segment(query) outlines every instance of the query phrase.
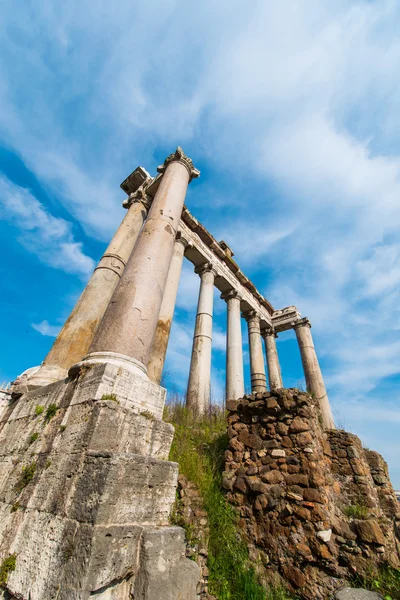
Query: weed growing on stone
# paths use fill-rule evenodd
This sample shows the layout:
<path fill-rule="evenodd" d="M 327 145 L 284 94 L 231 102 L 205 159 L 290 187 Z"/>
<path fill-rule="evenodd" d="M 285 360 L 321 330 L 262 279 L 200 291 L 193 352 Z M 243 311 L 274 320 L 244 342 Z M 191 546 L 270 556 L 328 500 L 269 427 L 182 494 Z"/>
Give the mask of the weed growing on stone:
<path fill-rule="evenodd" d="M 385 600 L 400 600 L 400 569 L 396 569 L 388 565 L 375 569 L 371 569 L 365 577 L 356 576 L 352 583 L 354 587 L 362 587 L 371 591 L 377 592 L 383 596 Z"/>
<path fill-rule="evenodd" d="M 48 422 L 56 415 L 58 408 L 56 404 L 50 404 L 47 409 L 46 411 L 45 418 L 45 422 Z"/>
<path fill-rule="evenodd" d="M 155 419 L 155 418 L 154 414 L 147 410 L 143 410 L 145 411 L 140 412 L 140 415 L 148 419 L 149 420 L 154 421 Z"/>
<path fill-rule="evenodd" d="M 183 406 L 178 403 L 166 407 L 164 419 L 175 426 L 175 434 L 170 455 L 170 460 L 178 462 L 180 472 L 199 487 L 204 501 L 204 507 L 207 512 L 210 532 L 208 549 L 209 591 L 221 600 L 288 600 L 289 597 L 283 589 L 267 590 L 258 583 L 257 577 L 249 559 L 247 546 L 238 533 L 238 517 L 233 507 L 225 500 L 221 483 L 224 460 L 224 452 L 227 447 L 227 440 L 225 411 L 215 407 L 207 417 L 194 419 Z"/>
<path fill-rule="evenodd" d="M 101 398 L 102 401 L 106 401 L 108 400 L 115 401 L 115 402 L 119 403 L 119 401 L 116 395 L 117 394 L 111 393 L 109 394 L 103 394 Z"/>
<path fill-rule="evenodd" d="M 66 425 L 60 425 L 59 427 L 59 431 L 62 432 L 64 432 L 66 429 Z"/>
<path fill-rule="evenodd" d="M 368 519 L 370 515 L 367 507 L 363 505 L 359 504 L 354 504 L 356 505 L 350 505 L 346 507 L 345 507 L 343 511 L 346 516 L 350 518 L 360 519 Z"/>
<path fill-rule="evenodd" d="M 16 491 L 19 493 L 28 485 L 33 478 L 35 474 L 36 470 L 36 462 L 32 462 L 31 464 L 26 466 L 22 467 L 22 472 L 20 478 L 17 483 L 15 487 Z"/>
<path fill-rule="evenodd" d="M 35 415 L 37 416 L 41 415 L 44 411 L 44 406 L 42 405 L 36 405 L 35 410 Z"/>
<path fill-rule="evenodd" d="M 20 504 L 18 501 L 14 503 L 11 508 L 11 512 L 16 512 L 20 506 Z"/>
<path fill-rule="evenodd" d="M 10 572 L 14 571 L 16 568 L 16 559 L 17 557 L 15 553 L 5 558 L 0 565 L 0 586 L 4 586 L 7 582 L 8 578 Z"/>
<path fill-rule="evenodd" d="M 29 445 L 33 444 L 37 439 L 39 437 L 39 433 L 38 432 L 35 432 L 30 436 L 29 441 Z"/>

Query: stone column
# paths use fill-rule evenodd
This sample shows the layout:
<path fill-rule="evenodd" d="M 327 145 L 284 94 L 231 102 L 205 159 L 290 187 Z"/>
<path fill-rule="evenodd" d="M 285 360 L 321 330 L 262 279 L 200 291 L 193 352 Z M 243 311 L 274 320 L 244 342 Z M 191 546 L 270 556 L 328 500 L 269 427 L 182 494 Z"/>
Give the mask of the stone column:
<path fill-rule="evenodd" d="M 156 330 L 152 346 L 150 358 L 147 369 L 148 376 L 150 380 L 158 384 L 161 380 L 171 327 L 179 284 L 184 254 L 187 247 L 192 245 L 179 231 L 175 244 L 167 281 L 161 306 Z"/>
<path fill-rule="evenodd" d="M 311 332 L 311 323 L 306 317 L 297 322 L 294 326 L 300 350 L 301 356 L 306 382 L 308 392 L 313 395 L 315 399 L 319 402 L 322 414 L 325 429 L 334 429 L 335 427 L 330 405 L 322 374 L 317 357 Z"/>
<path fill-rule="evenodd" d="M 227 304 L 227 327 L 226 350 L 226 400 L 235 400 L 244 397 L 244 381 L 243 358 L 242 342 L 241 319 L 240 305 L 241 297 L 233 290 L 225 294 L 221 294 L 221 298 L 225 300 Z"/>
<path fill-rule="evenodd" d="M 197 415 L 201 415 L 207 412 L 210 404 L 211 368 L 212 336 L 213 302 L 215 273 L 212 269 L 212 265 L 208 263 L 194 269 L 199 274 L 201 278 L 195 328 L 191 358 L 190 371 L 187 392 L 186 406 Z"/>
<path fill-rule="evenodd" d="M 260 325 L 260 318 L 255 311 L 249 311 L 244 315 L 248 324 L 249 347 L 251 379 L 251 386 L 252 392 L 263 392 L 267 390 L 266 383 L 266 378 L 263 353 L 262 349 Z"/>
<path fill-rule="evenodd" d="M 156 329 L 161 306 L 188 184 L 195 177 L 199 177 L 199 171 L 195 169 L 191 161 L 178 146 L 175 153 L 171 154 L 158 169 L 163 175 L 158 189 L 153 200 L 147 219 L 125 269 L 123 276 L 117 286 L 83 364 L 112 363 L 145 377 L 153 339 Z M 76 364 L 70 371 L 71 375 L 80 368 L 81 364 Z"/>
<path fill-rule="evenodd" d="M 275 331 L 271 328 L 263 331 L 263 336 L 265 344 L 267 363 L 269 386 L 270 390 L 278 389 L 283 387 L 281 373 L 277 351 L 276 344 L 276 336 Z"/>
<path fill-rule="evenodd" d="M 123 205 L 129 209 L 123 220 L 67 320 L 40 368 L 29 380 L 28 387 L 32 388 L 45 385 L 66 377 L 69 368 L 84 357 L 90 347 L 95 333 L 105 312 L 140 233 L 150 205 L 145 192 L 145 184 L 126 200 Z"/>

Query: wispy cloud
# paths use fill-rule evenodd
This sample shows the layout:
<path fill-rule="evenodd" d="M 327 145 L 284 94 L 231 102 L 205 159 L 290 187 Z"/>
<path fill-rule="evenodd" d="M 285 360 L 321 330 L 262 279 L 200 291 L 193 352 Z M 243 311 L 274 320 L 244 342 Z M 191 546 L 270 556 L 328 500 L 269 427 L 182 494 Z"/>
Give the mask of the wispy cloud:
<path fill-rule="evenodd" d="M 61 328 L 61 326 L 54 325 L 50 325 L 47 320 L 43 320 L 43 321 L 37 324 L 33 323 L 31 324 L 32 328 L 39 332 L 41 335 L 45 336 L 56 337 L 58 334 Z"/>
<path fill-rule="evenodd" d="M 41 261 L 55 268 L 59 268 L 69 273 L 74 273 L 86 278 L 94 267 L 94 261 L 82 252 L 82 243 L 75 241 L 71 231 L 71 224 L 63 219 L 57 218 L 48 213 L 40 202 L 32 195 L 30 191 L 14 184 L 4 176 L 0 176 L 0 219 L 5 220 L 14 225 L 22 232 L 18 239 L 21 244 L 27 249 L 38 256 Z"/>

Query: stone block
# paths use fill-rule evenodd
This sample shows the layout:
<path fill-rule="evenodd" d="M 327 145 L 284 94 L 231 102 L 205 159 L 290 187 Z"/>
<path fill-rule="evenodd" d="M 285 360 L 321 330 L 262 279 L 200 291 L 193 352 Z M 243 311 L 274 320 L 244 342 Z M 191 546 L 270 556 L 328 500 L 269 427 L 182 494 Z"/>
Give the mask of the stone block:
<path fill-rule="evenodd" d="M 104 395 L 115 394 L 121 406 L 130 407 L 139 413 L 143 411 L 148 411 L 153 414 L 155 418 L 162 419 L 163 410 L 165 401 L 166 390 L 145 377 L 109 363 L 104 364 L 95 365 L 86 372 L 83 377 L 78 379 L 71 401 L 71 405 L 87 401 L 88 399 L 95 400 L 100 400 Z"/>
<path fill-rule="evenodd" d="M 141 558 L 139 571 L 133 586 L 133 597 L 137 600 L 197 600 L 196 587 L 199 576 L 199 568 L 196 563 L 185 558 L 185 542 L 184 531 L 178 527 L 145 530 L 141 548 Z"/>

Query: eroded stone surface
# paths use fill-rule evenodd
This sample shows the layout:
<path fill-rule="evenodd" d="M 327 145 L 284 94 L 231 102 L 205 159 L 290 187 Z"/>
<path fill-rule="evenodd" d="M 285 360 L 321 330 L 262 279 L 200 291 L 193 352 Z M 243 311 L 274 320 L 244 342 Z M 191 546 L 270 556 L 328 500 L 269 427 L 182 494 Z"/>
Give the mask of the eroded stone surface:
<path fill-rule="evenodd" d="M 84 372 L 77 378 L 64 380 L 29 393 L 13 403 L 1 424 L 0 437 L 0 561 L 15 552 L 17 559 L 15 571 L 9 573 L 7 591 L 20 600 L 87 600 L 90 596 L 102 600 L 129 600 L 136 585 L 138 600 L 158 599 L 157 590 L 163 589 L 163 599 L 176 600 L 176 585 L 180 585 L 187 598 L 195 598 L 199 568 L 185 557 L 184 531 L 169 525 L 169 516 L 175 497 L 178 465 L 167 460 L 174 428 L 156 418 L 150 410 L 141 410 L 140 397 L 146 407 L 141 378 L 129 375 L 129 398 L 117 395 L 101 399 L 107 391 L 118 391 L 118 378 L 123 379 L 125 375 L 106 364 Z M 164 396 L 162 391 L 152 395 L 159 399 Z"/>

